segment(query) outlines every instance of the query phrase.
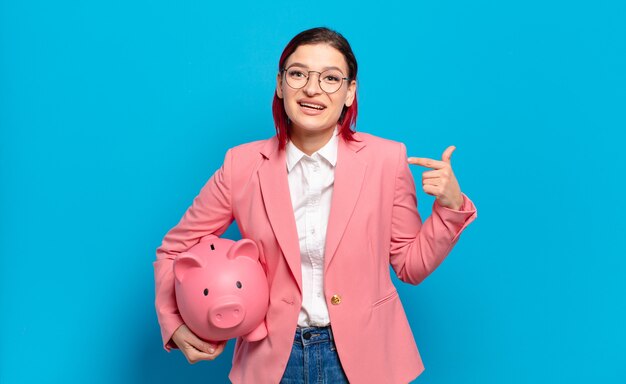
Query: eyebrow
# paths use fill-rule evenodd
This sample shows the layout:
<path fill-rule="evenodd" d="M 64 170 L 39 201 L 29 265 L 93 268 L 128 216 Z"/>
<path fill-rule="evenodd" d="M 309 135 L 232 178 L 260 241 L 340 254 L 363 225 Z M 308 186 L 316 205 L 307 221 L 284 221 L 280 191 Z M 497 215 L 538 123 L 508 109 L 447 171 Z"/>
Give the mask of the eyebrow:
<path fill-rule="evenodd" d="M 284 68 L 290 68 L 296 66 L 308 69 L 310 68 L 306 65 L 301 63 L 295 62 L 296 63 L 292 63 L 287 67 Z M 322 68 L 321 72 L 332 69 L 335 69 L 343 73 L 345 72 L 340 68 L 335 66 L 329 66 L 331 67 L 326 67 Z"/>

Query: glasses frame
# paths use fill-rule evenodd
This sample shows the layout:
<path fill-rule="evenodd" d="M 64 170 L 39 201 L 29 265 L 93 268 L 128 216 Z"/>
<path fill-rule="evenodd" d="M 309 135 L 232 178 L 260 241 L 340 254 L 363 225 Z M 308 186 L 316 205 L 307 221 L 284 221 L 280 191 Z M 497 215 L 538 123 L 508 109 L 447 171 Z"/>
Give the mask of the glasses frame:
<path fill-rule="evenodd" d="M 344 81 L 348 81 L 351 79 L 348 77 L 340 77 L 341 82 L 336 90 L 332 92 L 328 92 L 323 88 L 322 83 L 322 79 L 321 74 L 327 71 L 318 72 L 320 71 L 307 71 L 303 69 L 303 72 L 306 72 L 306 82 L 300 87 L 295 87 L 291 85 L 287 79 L 287 70 L 294 66 L 289 66 L 291 67 L 286 67 L 281 70 L 285 77 L 285 81 L 290 88 L 295 89 L 301 89 L 305 87 L 308 83 L 310 79 L 310 73 L 318 73 L 318 84 L 321 90 L 327 94 L 332 94 L 337 92 L 343 86 Z"/>

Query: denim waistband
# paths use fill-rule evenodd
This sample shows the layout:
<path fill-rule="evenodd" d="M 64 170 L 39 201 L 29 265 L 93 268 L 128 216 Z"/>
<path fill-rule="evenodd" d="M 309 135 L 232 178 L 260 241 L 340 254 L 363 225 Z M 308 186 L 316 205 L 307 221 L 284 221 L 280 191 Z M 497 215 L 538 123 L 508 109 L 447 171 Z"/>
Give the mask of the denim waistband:
<path fill-rule="evenodd" d="M 333 336 L 332 331 L 330 325 L 325 327 L 297 327 L 296 332 L 294 337 L 294 341 L 298 341 L 305 345 L 323 342 L 333 342 Z"/>

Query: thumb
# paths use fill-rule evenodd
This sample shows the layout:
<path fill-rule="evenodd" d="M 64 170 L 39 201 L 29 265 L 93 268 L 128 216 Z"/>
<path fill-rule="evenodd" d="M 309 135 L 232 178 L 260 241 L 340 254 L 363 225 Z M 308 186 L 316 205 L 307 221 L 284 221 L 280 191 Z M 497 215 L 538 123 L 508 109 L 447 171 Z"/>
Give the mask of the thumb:
<path fill-rule="evenodd" d="M 449 146 L 444 152 L 442 156 L 442 161 L 449 163 L 451 162 L 451 158 L 453 151 L 457 148 L 454 146 Z"/>

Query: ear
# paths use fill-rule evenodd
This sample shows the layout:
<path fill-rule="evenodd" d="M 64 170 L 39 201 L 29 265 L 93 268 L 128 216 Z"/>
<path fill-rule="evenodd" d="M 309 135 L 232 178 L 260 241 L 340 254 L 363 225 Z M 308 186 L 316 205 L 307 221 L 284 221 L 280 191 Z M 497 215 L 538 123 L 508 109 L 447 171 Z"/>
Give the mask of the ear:
<path fill-rule="evenodd" d="M 355 80 L 351 80 L 348 86 L 348 87 L 345 104 L 346 107 L 350 107 L 353 103 L 356 95 L 357 85 L 356 81 Z"/>
<path fill-rule="evenodd" d="M 194 268 L 201 268 L 202 264 L 201 259 L 192 253 L 184 252 L 178 256 L 175 260 L 173 265 L 174 273 L 176 279 L 179 283 L 183 281 L 186 273 L 190 270 Z"/>
<path fill-rule="evenodd" d="M 283 97 L 282 84 L 283 86 L 282 76 L 282 72 L 279 71 L 277 75 L 277 78 L 276 93 L 278 97 L 278 98 L 282 99 Z"/>
<path fill-rule="evenodd" d="M 255 242 L 251 240 L 247 239 L 243 239 L 236 242 L 230 249 L 227 254 L 227 259 L 233 259 L 237 257 L 248 257 L 256 261 L 259 259 L 259 252 Z"/>

